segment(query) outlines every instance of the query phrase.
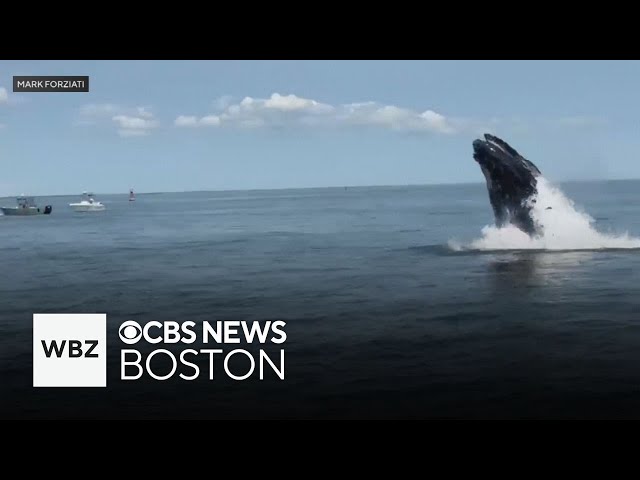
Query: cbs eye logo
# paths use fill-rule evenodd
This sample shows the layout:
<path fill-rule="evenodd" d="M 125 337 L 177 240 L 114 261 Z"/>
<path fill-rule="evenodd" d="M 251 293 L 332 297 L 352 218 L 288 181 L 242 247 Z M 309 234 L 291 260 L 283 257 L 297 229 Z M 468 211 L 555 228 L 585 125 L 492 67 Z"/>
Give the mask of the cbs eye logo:
<path fill-rule="evenodd" d="M 137 322 L 133 321 L 126 321 L 122 323 L 119 329 L 119 335 L 122 342 L 126 344 L 130 345 L 134 344 L 138 342 L 142 336 L 143 332 L 140 326 Z"/>

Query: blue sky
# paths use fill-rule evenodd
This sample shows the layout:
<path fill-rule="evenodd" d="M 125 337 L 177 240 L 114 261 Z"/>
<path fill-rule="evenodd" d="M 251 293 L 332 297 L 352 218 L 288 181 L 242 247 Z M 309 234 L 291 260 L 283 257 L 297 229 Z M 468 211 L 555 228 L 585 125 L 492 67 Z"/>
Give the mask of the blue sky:
<path fill-rule="evenodd" d="M 640 178 L 640 139 L 637 116 L 640 94 L 640 62 L 584 61 L 107 61 L 0 61 L 0 195 L 33 194 L 72 194 L 86 190 L 107 193 L 127 192 L 130 185 L 140 192 L 362 185 L 424 184 L 485 181 L 471 155 L 471 142 L 485 131 L 501 136 L 532 161 L 552 180 Z M 90 75 L 90 93 L 12 93 L 12 75 Z"/>

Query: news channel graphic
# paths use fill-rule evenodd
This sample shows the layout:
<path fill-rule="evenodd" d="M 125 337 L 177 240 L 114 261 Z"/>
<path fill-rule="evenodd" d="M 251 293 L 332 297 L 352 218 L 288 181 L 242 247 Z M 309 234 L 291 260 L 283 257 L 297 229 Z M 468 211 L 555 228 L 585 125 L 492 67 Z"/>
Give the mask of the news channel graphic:
<path fill-rule="evenodd" d="M 107 387 L 106 366 L 106 314 L 33 314 L 33 387 Z"/>
<path fill-rule="evenodd" d="M 250 321 L 226 320 L 196 322 L 192 321 L 150 321 L 142 325 L 131 319 L 120 324 L 118 335 L 121 344 L 119 354 L 119 379 L 123 381 L 133 381 L 145 378 L 163 382 L 175 377 L 185 381 L 195 380 L 203 376 L 210 381 L 216 378 L 215 372 L 220 363 L 225 376 L 238 382 L 254 377 L 263 381 L 268 374 L 280 380 L 285 380 L 285 350 L 281 347 L 276 355 L 261 348 L 254 352 L 244 348 L 177 348 L 183 345 L 192 345 L 198 342 L 202 345 L 213 344 L 219 345 L 264 344 L 283 345 L 287 339 L 284 321 Z M 107 314 L 63 314 L 33 314 L 33 387 L 107 387 Z M 152 349 L 133 348 L 141 343 Z"/>
<path fill-rule="evenodd" d="M 72 92 L 89 93 L 89 76 L 13 76 L 13 92 L 16 93 L 20 92 L 27 93 L 52 92 Z"/>

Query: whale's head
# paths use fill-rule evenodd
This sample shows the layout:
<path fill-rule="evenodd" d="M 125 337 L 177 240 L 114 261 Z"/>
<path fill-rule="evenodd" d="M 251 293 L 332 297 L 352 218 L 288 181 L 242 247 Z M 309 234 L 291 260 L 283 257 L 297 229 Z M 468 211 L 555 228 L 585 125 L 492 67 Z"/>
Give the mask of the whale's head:
<path fill-rule="evenodd" d="M 530 235 L 536 234 L 539 229 L 531 217 L 531 201 L 536 201 L 532 197 L 536 194 L 537 178 L 542 172 L 531 162 L 522 156 L 502 139 L 486 133 L 483 139 L 477 139 L 473 141 L 473 158 L 478 163 L 485 178 L 491 204 L 494 211 L 497 226 L 503 226 L 510 223 L 516 226 Z"/>

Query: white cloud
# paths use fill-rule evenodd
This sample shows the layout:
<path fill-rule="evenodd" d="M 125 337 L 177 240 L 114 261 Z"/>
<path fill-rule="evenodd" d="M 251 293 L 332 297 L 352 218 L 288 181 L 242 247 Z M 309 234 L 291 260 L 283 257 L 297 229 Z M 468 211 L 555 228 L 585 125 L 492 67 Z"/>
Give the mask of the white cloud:
<path fill-rule="evenodd" d="M 320 103 L 316 101 L 295 96 L 296 95 L 290 94 L 285 96 L 275 93 L 268 99 L 263 101 L 264 108 L 285 111 L 310 111 L 319 113 L 324 112 L 329 112 L 333 110 L 332 106 Z M 251 104 L 260 104 L 261 100 L 253 100 Z"/>
<path fill-rule="evenodd" d="M 150 119 L 153 118 L 153 114 L 148 110 L 147 111 L 147 107 L 137 107 L 136 112 L 139 117 L 144 118 Z"/>
<path fill-rule="evenodd" d="M 9 96 L 7 91 L 6 88 L 2 87 L 0 87 L 0 104 L 3 104 L 8 103 L 9 99 Z"/>
<path fill-rule="evenodd" d="M 431 110 L 427 110 L 420 114 L 420 123 L 424 128 L 436 130 L 440 131 L 444 133 L 453 133 L 453 127 L 448 124 L 448 120 L 442 115 L 438 113 Z"/>
<path fill-rule="evenodd" d="M 150 131 L 158 126 L 158 122 L 150 118 L 141 118 L 140 116 L 136 117 L 124 115 L 116 115 L 111 119 L 118 125 L 118 134 L 122 137 L 136 137 L 148 135 Z"/>
<path fill-rule="evenodd" d="M 347 104 L 345 109 L 346 113 L 342 117 L 346 122 L 359 125 L 370 125 L 377 126 L 399 131 L 426 132 L 450 134 L 457 131 L 452 122 L 443 115 L 432 110 L 428 110 L 421 112 L 389 105 L 380 105 L 373 102 Z"/>
<path fill-rule="evenodd" d="M 87 104 L 82 106 L 79 111 L 81 117 L 86 120 L 88 118 L 112 118 L 115 116 L 124 116 L 122 115 L 147 119 L 153 119 L 154 116 L 149 107 L 138 106 L 136 107 L 128 107 L 121 105 L 110 103 L 100 103 L 96 104 Z"/>
<path fill-rule="evenodd" d="M 198 126 L 199 121 L 197 117 L 195 116 L 189 116 L 181 115 L 176 118 L 174 122 L 175 126 L 182 127 L 193 127 Z"/>
<path fill-rule="evenodd" d="M 296 126 L 310 128 L 372 128 L 418 134 L 451 134 L 460 133 L 478 135 L 488 132 L 512 132 L 525 133 L 553 126 L 557 128 L 585 128 L 605 125 L 607 120 L 600 117 L 583 115 L 549 119 L 524 119 L 515 117 L 478 119 L 447 116 L 432 109 L 415 109 L 369 101 L 330 105 L 319 101 L 290 94 L 274 93 L 267 98 L 256 98 L 247 96 L 234 102 L 231 96 L 222 96 L 213 102 L 213 112 L 203 116 L 188 114 L 178 115 L 173 122 L 175 127 L 188 128 L 236 128 L 240 129 L 279 128 Z M 110 103 L 85 104 L 80 110 L 74 125 L 91 125 L 110 124 L 120 136 L 127 137 L 147 135 L 160 125 L 151 109 L 144 106 L 129 107 Z M 13 100 L 5 89 L 0 88 L 0 103 Z"/>
<path fill-rule="evenodd" d="M 124 129 L 145 130 L 157 127 L 157 121 L 147 118 L 133 117 L 125 115 L 115 115 L 112 119 L 119 127 Z"/>
<path fill-rule="evenodd" d="M 456 131 L 451 120 L 433 110 L 417 111 L 390 105 L 382 105 L 375 102 L 364 102 L 339 105 L 331 105 L 291 94 L 283 95 L 274 92 L 270 97 L 265 99 L 246 97 L 238 103 L 225 105 L 220 113 L 199 118 L 192 115 L 179 115 L 174 122 L 176 127 L 186 127 L 213 126 L 243 128 L 280 127 L 288 125 L 315 126 L 371 126 L 393 130 L 450 134 Z"/>
<path fill-rule="evenodd" d="M 210 115 L 203 117 L 199 119 L 195 116 L 186 116 L 182 115 L 175 118 L 174 125 L 181 127 L 189 127 L 212 126 L 219 126 L 221 122 L 220 117 L 216 115 Z"/>
<path fill-rule="evenodd" d="M 210 115 L 204 117 L 200 119 L 200 124 L 207 126 L 219 126 L 221 122 L 219 117 L 215 115 Z"/>
<path fill-rule="evenodd" d="M 149 107 L 138 106 L 136 107 L 128 107 L 121 105 L 110 103 L 101 103 L 97 104 L 88 104 L 81 107 L 79 111 L 79 117 L 73 123 L 74 126 L 99 126 L 97 125 L 115 126 L 119 136 L 124 137 L 136 137 L 148 135 L 151 131 L 159 126 L 159 122 L 155 118 Z"/>

